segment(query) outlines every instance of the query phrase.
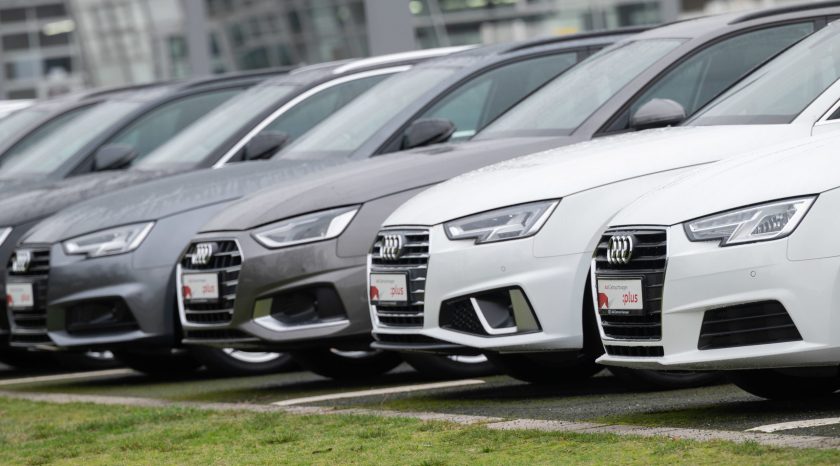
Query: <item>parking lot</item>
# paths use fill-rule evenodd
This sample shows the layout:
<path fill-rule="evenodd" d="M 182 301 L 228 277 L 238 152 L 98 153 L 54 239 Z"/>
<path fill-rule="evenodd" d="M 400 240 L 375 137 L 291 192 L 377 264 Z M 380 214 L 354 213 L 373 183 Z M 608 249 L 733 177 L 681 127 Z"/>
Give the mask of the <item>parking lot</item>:
<path fill-rule="evenodd" d="M 667 391 L 642 391 L 624 386 L 606 371 L 589 380 L 566 386 L 538 386 L 519 382 L 504 376 L 457 380 L 430 380 L 401 365 L 397 370 L 373 381 L 362 383 L 335 382 L 306 372 L 292 372 L 267 376 L 236 378 L 212 378 L 199 375 L 175 379 L 152 379 L 128 369 L 114 369 L 84 373 L 24 373 L 7 369 L 0 370 L 0 390 L 3 396 L 20 397 L 57 402 L 75 401 L 144 406 L 152 400 L 197 407 L 253 410 L 262 407 L 306 414 L 332 412 L 354 414 L 367 411 L 379 416 L 403 415 L 425 419 L 472 423 L 506 423 L 518 428 L 545 430 L 590 430 L 596 433 L 622 426 L 659 429 L 626 430 L 625 434 L 682 438 L 697 438 L 720 439 L 720 435 L 737 442 L 753 442 L 798 447 L 840 449 L 840 399 L 787 402 L 761 400 L 725 383 L 701 388 Z"/>

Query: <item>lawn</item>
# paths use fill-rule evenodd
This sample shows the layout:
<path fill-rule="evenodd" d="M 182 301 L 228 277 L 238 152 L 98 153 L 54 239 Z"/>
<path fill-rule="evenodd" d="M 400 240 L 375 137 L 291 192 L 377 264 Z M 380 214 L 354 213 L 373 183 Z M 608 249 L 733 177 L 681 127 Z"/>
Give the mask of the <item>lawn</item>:
<path fill-rule="evenodd" d="M 218 412 L 179 408 L 136 408 L 82 404 L 57 405 L 0 398 L 0 464 L 398 464 L 421 465 L 463 464 L 546 464 L 550 463 L 647 464 L 809 464 L 840 462 L 840 452 L 769 448 L 751 444 L 741 445 L 719 442 L 704 443 L 666 439 L 641 439 L 603 435 L 564 434 L 529 431 L 492 431 L 482 427 L 405 419 L 339 415 L 319 416 L 301 416 L 272 413 Z"/>

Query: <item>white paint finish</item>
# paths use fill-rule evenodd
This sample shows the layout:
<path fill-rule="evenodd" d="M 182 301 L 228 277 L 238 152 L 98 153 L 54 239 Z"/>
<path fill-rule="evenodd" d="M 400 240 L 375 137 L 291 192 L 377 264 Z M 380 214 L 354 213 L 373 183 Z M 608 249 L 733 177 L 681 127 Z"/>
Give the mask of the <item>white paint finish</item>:
<path fill-rule="evenodd" d="M 485 380 L 475 379 L 423 384 L 401 386 L 377 389 L 343 392 L 307 397 L 284 400 L 272 403 L 275 406 L 288 406 L 325 401 L 356 398 L 390 394 L 405 393 L 428 390 L 441 389 L 484 384 Z"/>
<path fill-rule="evenodd" d="M 747 432 L 758 432 L 771 433 L 781 431 L 797 429 L 818 427 L 832 425 L 840 424 L 840 417 L 835 417 L 833 418 L 813 419 L 787 422 L 760 426 L 749 429 L 747 429 Z"/>

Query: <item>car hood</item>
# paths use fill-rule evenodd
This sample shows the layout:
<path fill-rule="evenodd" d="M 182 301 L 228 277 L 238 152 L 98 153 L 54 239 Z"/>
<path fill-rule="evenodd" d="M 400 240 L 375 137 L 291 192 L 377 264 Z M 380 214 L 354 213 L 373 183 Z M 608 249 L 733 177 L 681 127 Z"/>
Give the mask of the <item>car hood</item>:
<path fill-rule="evenodd" d="M 810 134 L 810 127 L 803 125 L 678 127 L 646 131 L 596 139 L 566 147 L 526 156 L 493 165 L 459 176 L 419 194 L 407 202 L 385 221 L 385 225 L 433 225 L 472 214 L 507 206 L 539 200 L 559 198 L 613 183 L 659 172 L 705 164 L 736 155 L 777 142 Z"/>
<path fill-rule="evenodd" d="M 435 184 L 467 171 L 514 157 L 568 144 L 573 140 L 567 137 L 548 138 L 514 138 L 449 144 L 392 154 L 345 166 L 338 167 L 319 173 L 317 177 L 309 177 L 278 187 L 267 188 L 233 203 L 202 228 L 203 232 L 245 230 L 283 219 L 306 213 L 347 205 L 362 204 L 371 200 L 401 192 Z"/>
<path fill-rule="evenodd" d="M 741 207 L 780 199 L 824 192 L 840 186 L 840 175 L 837 171 L 837 146 L 840 142 L 840 132 L 806 139 L 801 139 L 778 145 L 719 163 L 683 176 L 671 183 L 647 194 L 625 208 L 613 220 L 610 225 L 672 225 L 696 218 Z"/>
<path fill-rule="evenodd" d="M 6 185 L 0 184 L 0 190 L 6 193 L 0 201 L 0 226 L 15 226 L 48 216 L 71 205 L 99 195 L 172 174 L 172 171 L 154 171 L 124 170 L 116 171 L 100 172 L 58 180 L 33 180 L 29 183 L 18 183 L 15 189 L 5 189 Z"/>
<path fill-rule="evenodd" d="M 68 208 L 46 219 L 33 229 L 24 240 L 29 243 L 50 243 L 109 228 L 134 223 L 161 219 L 182 212 L 219 203 L 235 200 L 244 195 L 266 187 L 289 181 L 340 163 L 348 159 L 335 160 L 301 161 L 282 160 L 274 161 L 256 161 L 238 164 L 216 169 L 205 169 L 173 176 L 106 194 Z"/>

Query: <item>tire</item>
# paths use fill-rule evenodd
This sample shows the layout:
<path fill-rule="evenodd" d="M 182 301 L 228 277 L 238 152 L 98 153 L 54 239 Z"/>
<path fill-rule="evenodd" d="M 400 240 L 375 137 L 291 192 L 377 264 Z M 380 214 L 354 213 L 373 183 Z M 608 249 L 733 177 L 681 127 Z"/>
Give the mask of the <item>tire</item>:
<path fill-rule="evenodd" d="M 385 351 L 341 352 L 328 348 L 292 352 L 292 358 L 304 368 L 319 375 L 338 380 L 364 380 L 379 376 L 393 369 L 401 363 L 402 359 L 398 353 Z"/>
<path fill-rule="evenodd" d="M 61 368 L 51 352 L 35 351 L 30 351 L 16 348 L 0 347 L 0 363 L 22 370 L 34 372 L 45 371 L 51 371 Z"/>
<path fill-rule="evenodd" d="M 167 377 L 191 374 L 201 367 L 201 363 L 188 352 L 184 351 L 170 350 L 165 352 L 143 352 L 115 351 L 114 356 L 128 367 L 151 376 L 167 376 Z"/>
<path fill-rule="evenodd" d="M 462 378 L 480 377 L 495 374 L 499 372 L 498 368 L 485 357 L 479 355 L 462 357 L 456 356 L 416 353 L 403 353 L 402 358 L 411 366 L 419 372 L 430 377 L 451 379 Z"/>
<path fill-rule="evenodd" d="M 668 390 L 699 387 L 716 383 L 722 380 L 722 376 L 718 373 L 706 372 L 671 371 L 660 371 L 631 369 L 619 367 L 610 367 L 609 370 L 617 377 L 632 387 L 649 390 Z"/>
<path fill-rule="evenodd" d="M 735 371 L 727 372 L 727 377 L 738 387 L 756 396 L 772 400 L 788 400 L 805 399 L 829 396 L 840 388 L 840 378 L 833 376 L 820 377 L 816 376 L 805 376 L 789 375 L 773 370 L 748 370 L 744 371 Z"/>
<path fill-rule="evenodd" d="M 296 366 L 290 355 L 286 353 L 251 352 L 204 347 L 199 348 L 190 348 L 191 353 L 212 375 L 227 376 L 244 376 L 270 374 L 291 370 Z"/>
<path fill-rule="evenodd" d="M 547 385 L 561 385 L 579 381 L 590 377 L 603 369 L 600 365 L 595 364 L 594 359 L 582 353 L 556 352 L 546 352 L 544 353 L 531 353 L 509 354 L 488 353 L 487 357 L 499 369 L 506 374 L 516 379 L 534 384 Z"/>

